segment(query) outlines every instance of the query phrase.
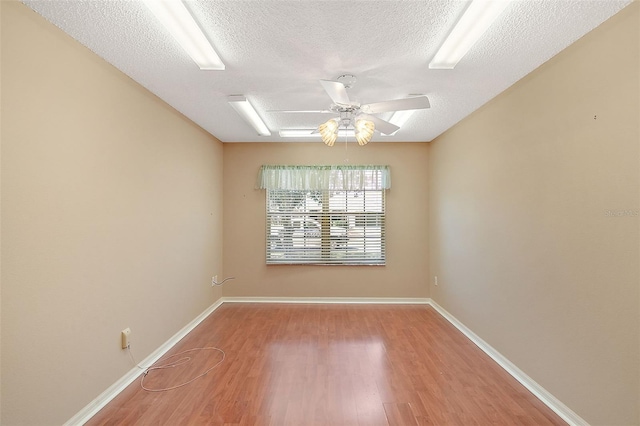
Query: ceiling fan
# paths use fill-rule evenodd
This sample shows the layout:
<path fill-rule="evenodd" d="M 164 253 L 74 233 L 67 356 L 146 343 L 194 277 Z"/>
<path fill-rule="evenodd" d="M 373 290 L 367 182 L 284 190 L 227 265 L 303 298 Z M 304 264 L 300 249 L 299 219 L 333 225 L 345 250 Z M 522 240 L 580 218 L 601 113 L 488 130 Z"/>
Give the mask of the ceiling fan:
<path fill-rule="evenodd" d="M 333 113 L 338 115 L 317 127 L 324 143 L 329 146 L 333 146 L 341 129 L 353 129 L 358 145 L 365 145 L 371 140 L 374 130 L 387 135 L 391 134 L 398 130 L 399 126 L 375 116 L 377 114 L 386 112 L 425 109 L 431 107 L 427 96 L 421 95 L 407 98 L 367 104 L 362 104 L 350 100 L 347 91 L 356 81 L 356 76 L 349 74 L 338 76 L 337 81 L 325 80 L 320 80 L 320 83 L 333 102 L 329 110 L 313 111 L 272 111 L 276 112 L 303 113 Z"/>

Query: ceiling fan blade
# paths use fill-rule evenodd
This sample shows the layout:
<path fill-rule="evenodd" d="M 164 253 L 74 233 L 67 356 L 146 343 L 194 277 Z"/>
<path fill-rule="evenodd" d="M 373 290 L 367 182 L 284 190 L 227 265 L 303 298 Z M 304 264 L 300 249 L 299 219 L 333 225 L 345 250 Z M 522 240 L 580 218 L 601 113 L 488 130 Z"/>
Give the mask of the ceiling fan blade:
<path fill-rule="evenodd" d="M 397 131 L 400 127 L 387 121 L 381 119 L 375 116 L 366 114 L 360 114 L 357 118 L 363 118 L 369 120 L 373 122 L 375 126 L 375 130 L 376 130 L 385 135 L 389 135 Z"/>
<path fill-rule="evenodd" d="M 408 98 L 387 101 L 363 105 L 361 107 L 362 111 L 369 114 L 374 114 L 386 112 L 408 110 L 413 110 L 430 108 L 430 104 L 427 96 L 417 96 Z"/>
<path fill-rule="evenodd" d="M 325 80 L 320 80 L 321 84 L 329 96 L 335 104 L 348 105 L 351 103 L 348 96 L 345 86 L 340 82 Z"/>

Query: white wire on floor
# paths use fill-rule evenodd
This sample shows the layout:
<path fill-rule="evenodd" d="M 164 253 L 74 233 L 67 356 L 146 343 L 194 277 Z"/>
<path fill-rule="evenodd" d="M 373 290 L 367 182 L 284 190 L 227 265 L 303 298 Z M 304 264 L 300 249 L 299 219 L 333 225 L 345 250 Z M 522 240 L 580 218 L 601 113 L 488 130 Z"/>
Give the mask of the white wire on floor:
<path fill-rule="evenodd" d="M 190 361 L 192 358 L 187 356 L 180 358 L 176 361 L 156 366 L 155 364 L 147 368 L 142 367 L 135 361 L 129 344 L 127 348 L 132 361 L 140 369 L 145 370 L 140 381 L 141 388 L 150 392 L 161 392 L 176 389 L 185 386 L 202 377 L 222 363 L 226 356 L 224 351 L 215 347 L 203 347 L 186 350 L 170 356 L 160 359 L 156 363 L 169 360 L 178 356 L 196 351 L 208 350 L 219 351 L 222 355 L 222 359 L 199 375 L 187 381 L 171 387 L 157 389 L 151 388 L 147 388 L 144 384 L 144 380 L 151 371 L 160 370 L 171 368 L 184 364 Z"/>

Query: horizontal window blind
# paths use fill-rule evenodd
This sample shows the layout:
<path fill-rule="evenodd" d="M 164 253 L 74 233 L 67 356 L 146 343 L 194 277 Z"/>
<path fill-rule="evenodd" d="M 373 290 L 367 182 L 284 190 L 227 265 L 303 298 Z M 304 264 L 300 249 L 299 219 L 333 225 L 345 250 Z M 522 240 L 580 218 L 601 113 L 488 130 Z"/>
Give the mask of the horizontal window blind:
<path fill-rule="evenodd" d="M 365 190 L 299 190 L 267 189 L 267 198 L 266 227 L 267 235 L 266 260 L 267 264 L 344 264 L 385 265 L 385 189 Z"/>

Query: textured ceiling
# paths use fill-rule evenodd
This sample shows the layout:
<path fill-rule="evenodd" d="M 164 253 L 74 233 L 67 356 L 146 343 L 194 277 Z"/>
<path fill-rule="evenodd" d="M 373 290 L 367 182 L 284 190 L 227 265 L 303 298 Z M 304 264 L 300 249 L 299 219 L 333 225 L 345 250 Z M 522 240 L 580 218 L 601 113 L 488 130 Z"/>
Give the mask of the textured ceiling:
<path fill-rule="evenodd" d="M 277 136 L 280 129 L 314 128 L 329 117 L 325 114 L 288 114 L 267 112 L 271 110 L 326 110 L 331 102 L 317 80 L 335 78 L 344 73 L 356 74 L 358 81 L 349 93 L 352 100 L 369 103 L 406 97 L 411 94 L 427 94 L 432 108 L 419 111 L 393 136 L 374 135 L 373 141 L 430 141 L 630 3 L 630 0 L 514 0 L 482 38 L 453 70 L 429 70 L 428 63 L 466 6 L 466 1 L 442 0 L 366 1 L 284 0 L 195 0 L 186 2 L 227 67 L 225 71 L 201 71 L 141 2 L 134 1 L 101 0 L 24 0 L 27 5 L 178 110 L 223 142 L 270 141 L 292 141 Z M 272 132 L 272 136 L 260 136 L 239 117 L 227 101 L 228 95 L 244 95 L 249 99 Z M 387 120 L 391 113 L 379 115 Z"/>

